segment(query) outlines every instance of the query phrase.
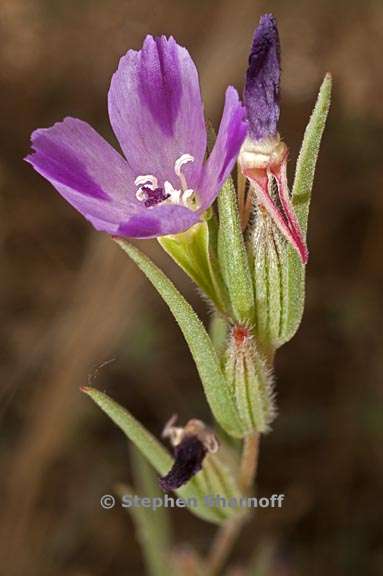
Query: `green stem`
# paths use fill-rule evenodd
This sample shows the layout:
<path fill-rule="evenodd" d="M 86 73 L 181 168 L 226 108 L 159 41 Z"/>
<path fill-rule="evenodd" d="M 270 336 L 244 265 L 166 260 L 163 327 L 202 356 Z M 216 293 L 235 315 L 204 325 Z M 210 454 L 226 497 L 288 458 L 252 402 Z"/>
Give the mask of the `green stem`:
<path fill-rule="evenodd" d="M 230 554 L 233 548 L 241 530 L 248 516 L 239 516 L 226 522 L 217 532 L 212 545 L 206 562 L 207 572 L 208 576 L 215 576 L 219 574 Z M 244 438 L 243 448 L 240 466 L 240 484 L 242 489 L 245 493 L 249 492 L 254 482 L 257 473 L 260 441 L 260 433 L 255 433 Z"/>

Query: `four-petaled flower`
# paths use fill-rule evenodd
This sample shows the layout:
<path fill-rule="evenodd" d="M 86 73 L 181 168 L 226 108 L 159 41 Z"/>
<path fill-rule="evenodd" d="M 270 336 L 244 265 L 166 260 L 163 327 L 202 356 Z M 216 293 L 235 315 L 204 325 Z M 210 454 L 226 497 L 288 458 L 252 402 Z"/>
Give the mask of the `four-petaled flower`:
<path fill-rule="evenodd" d="M 147 36 L 140 51 L 129 50 L 121 60 L 110 85 L 108 105 L 111 124 L 125 157 L 124 158 L 88 124 L 75 118 L 67 118 L 49 128 L 36 130 L 32 135 L 33 152 L 25 159 L 55 187 L 59 193 L 99 230 L 116 236 L 146 238 L 182 232 L 201 220 L 202 215 L 213 202 L 233 167 L 247 131 L 245 111 L 234 88 L 230 87 L 226 90 L 224 110 L 216 141 L 210 156 L 206 159 L 207 136 L 197 70 L 187 50 L 177 44 L 173 38 Z"/>
<path fill-rule="evenodd" d="M 308 258 L 308 250 L 290 199 L 287 180 L 287 161 L 288 151 L 286 146 L 281 140 L 277 130 L 279 115 L 280 55 L 280 47 L 278 31 L 275 19 L 270 13 L 262 16 L 255 32 L 251 49 L 244 93 L 244 98 L 249 126 L 248 136 L 242 146 L 239 159 L 243 174 L 248 178 L 255 193 L 258 204 L 264 207 L 288 242 L 294 247 L 305 265 Z M 278 202 L 274 191 L 274 182 L 277 188 Z"/>

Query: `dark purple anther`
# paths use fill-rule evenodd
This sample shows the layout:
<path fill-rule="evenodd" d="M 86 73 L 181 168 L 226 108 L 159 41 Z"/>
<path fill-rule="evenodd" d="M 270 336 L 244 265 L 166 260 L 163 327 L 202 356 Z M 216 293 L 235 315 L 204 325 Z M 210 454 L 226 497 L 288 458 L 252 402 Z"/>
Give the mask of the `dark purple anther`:
<path fill-rule="evenodd" d="M 260 140 L 269 136 L 275 136 L 277 132 L 277 125 L 279 118 L 279 95 L 280 73 L 280 49 L 279 36 L 276 21 L 271 14 L 265 14 L 261 18 L 254 35 L 249 61 L 244 92 L 244 102 L 246 107 L 249 126 L 249 135 L 252 140 Z"/>
<path fill-rule="evenodd" d="M 162 188 L 157 188 L 153 190 L 153 189 L 146 187 L 142 187 L 142 191 L 145 193 L 146 197 L 144 204 L 146 208 L 154 206 L 162 202 L 171 196 L 164 192 Z"/>
<path fill-rule="evenodd" d="M 160 487 L 166 492 L 175 490 L 183 485 L 187 482 L 198 472 L 202 469 L 202 463 L 208 451 L 201 440 L 197 436 L 191 435 L 185 435 L 181 442 L 174 449 L 175 461 L 169 473 L 160 479 Z"/>

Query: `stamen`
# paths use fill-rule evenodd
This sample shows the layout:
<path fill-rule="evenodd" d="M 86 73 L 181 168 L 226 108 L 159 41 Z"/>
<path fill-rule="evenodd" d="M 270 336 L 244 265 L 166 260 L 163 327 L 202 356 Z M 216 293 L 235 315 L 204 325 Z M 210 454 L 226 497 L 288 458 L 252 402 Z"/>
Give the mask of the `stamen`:
<path fill-rule="evenodd" d="M 174 167 L 175 174 L 177 175 L 180 180 L 182 189 L 184 191 L 186 191 L 188 187 L 187 184 L 186 179 L 181 170 L 184 165 L 190 162 L 194 162 L 194 157 L 192 155 L 188 154 L 182 154 L 176 161 Z"/>
<path fill-rule="evenodd" d="M 180 189 L 174 187 L 170 181 L 165 181 L 162 188 L 158 186 L 158 180 L 155 176 L 150 174 L 146 175 L 139 175 L 135 180 L 135 185 L 139 188 L 136 192 L 136 198 L 149 208 L 167 200 L 167 203 L 182 205 L 192 209 L 196 209 L 196 200 L 194 190 L 188 187 L 186 178 L 182 172 L 182 167 L 186 164 L 194 161 L 194 157 L 189 154 L 182 154 L 176 161 L 174 165 L 174 172 L 179 179 L 181 184 Z"/>

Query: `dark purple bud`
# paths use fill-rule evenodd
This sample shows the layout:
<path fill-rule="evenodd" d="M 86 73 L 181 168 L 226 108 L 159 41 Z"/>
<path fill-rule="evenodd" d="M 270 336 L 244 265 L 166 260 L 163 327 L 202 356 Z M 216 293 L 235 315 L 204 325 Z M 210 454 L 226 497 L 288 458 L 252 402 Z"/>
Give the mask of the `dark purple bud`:
<path fill-rule="evenodd" d="M 181 442 L 174 449 L 175 461 L 169 473 L 160 479 L 160 487 L 166 492 L 175 490 L 183 485 L 191 479 L 195 474 L 201 470 L 203 461 L 208 451 L 201 440 L 196 435 L 185 435 Z"/>
<path fill-rule="evenodd" d="M 265 14 L 261 18 L 254 35 L 249 61 L 244 92 L 244 102 L 246 107 L 249 124 L 249 137 L 254 140 L 260 140 L 266 137 L 276 135 L 279 116 L 280 55 L 280 49 L 279 36 L 276 21 L 271 14 Z"/>

